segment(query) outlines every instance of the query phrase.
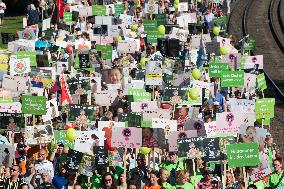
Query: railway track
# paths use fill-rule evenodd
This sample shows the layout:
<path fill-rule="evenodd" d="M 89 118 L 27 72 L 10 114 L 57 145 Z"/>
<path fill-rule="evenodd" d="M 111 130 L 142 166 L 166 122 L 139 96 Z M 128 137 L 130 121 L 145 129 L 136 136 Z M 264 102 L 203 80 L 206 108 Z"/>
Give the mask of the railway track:
<path fill-rule="evenodd" d="M 248 35 L 256 39 L 256 50 L 250 53 L 253 55 L 264 54 L 264 70 L 269 88 L 265 92 L 265 96 L 276 98 L 275 117 L 271 121 L 271 132 L 276 143 L 280 148 L 283 158 L 284 152 L 284 142 L 283 138 L 284 134 L 284 130 L 283 126 L 284 120 L 284 50 L 283 46 L 284 42 L 283 28 L 283 24 L 280 18 L 281 9 L 280 7 L 283 0 L 239 0 L 236 6 L 234 7 L 229 19 L 228 29 L 228 33 L 234 35 L 238 39 Z"/>

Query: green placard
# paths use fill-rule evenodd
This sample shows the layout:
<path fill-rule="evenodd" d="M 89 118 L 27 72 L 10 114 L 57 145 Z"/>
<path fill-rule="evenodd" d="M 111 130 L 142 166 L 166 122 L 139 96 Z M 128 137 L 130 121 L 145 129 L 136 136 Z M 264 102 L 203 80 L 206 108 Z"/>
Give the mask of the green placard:
<path fill-rule="evenodd" d="M 255 107 L 256 117 L 257 119 L 262 118 L 268 119 L 269 118 L 273 118 L 274 116 L 275 102 L 275 98 L 263 98 L 261 99 L 256 99 L 255 102 Z"/>
<path fill-rule="evenodd" d="M 96 45 L 96 47 L 97 51 L 101 51 L 102 57 L 104 59 L 112 59 L 112 46 L 108 45 L 98 45 L 100 44 Z"/>
<path fill-rule="evenodd" d="M 259 164 L 260 162 L 259 158 L 258 145 L 257 143 L 240 143 L 238 144 L 231 144 L 227 145 L 226 149 L 227 151 L 228 163 L 229 167 L 238 167 L 251 166 L 255 166 Z"/>
<path fill-rule="evenodd" d="M 141 128 L 142 127 L 152 128 L 152 120 L 148 120 L 144 121 L 144 119 L 141 124 Z"/>
<path fill-rule="evenodd" d="M 17 59 L 29 58 L 30 60 L 30 66 L 32 66 L 37 67 L 36 56 L 36 52 L 28 51 L 17 51 Z"/>
<path fill-rule="evenodd" d="M 209 66 L 209 76 L 212 77 L 221 77 L 221 72 L 224 71 L 229 70 L 229 64 L 227 63 L 210 63 Z"/>
<path fill-rule="evenodd" d="M 92 8 L 92 15 L 97 16 L 105 16 L 106 14 L 106 6 L 104 5 L 93 5 Z"/>
<path fill-rule="evenodd" d="M 145 89 L 139 89 L 129 88 L 128 91 L 128 95 L 132 95 L 133 97 L 133 102 L 151 101 L 151 94 L 145 91 Z"/>
<path fill-rule="evenodd" d="M 155 14 L 155 19 L 157 22 L 157 26 L 161 25 L 165 25 L 166 23 L 166 14 L 157 14 L 156 16 Z"/>
<path fill-rule="evenodd" d="M 62 131 L 56 130 L 54 132 L 54 141 L 55 145 L 59 142 L 63 142 L 64 145 L 70 147 L 68 148 L 74 149 L 75 142 L 70 142 L 66 137 L 66 131 Z"/>
<path fill-rule="evenodd" d="M 240 70 L 241 71 L 221 71 L 221 86 L 224 87 L 240 87 L 244 85 L 244 71 Z"/>
<path fill-rule="evenodd" d="M 64 22 L 67 23 L 71 23 L 72 21 L 72 12 L 64 12 L 63 19 Z"/>
<path fill-rule="evenodd" d="M 23 95 L 22 98 L 22 113 L 28 114 L 39 115 L 45 115 L 46 113 L 46 97 L 44 96 L 33 96 Z"/>
<path fill-rule="evenodd" d="M 124 4 L 116 4 L 114 5 L 115 11 L 116 16 L 120 16 L 119 15 L 124 13 Z"/>
<path fill-rule="evenodd" d="M 257 85 L 258 89 L 262 91 L 268 88 L 267 87 L 265 76 L 263 72 L 261 75 L 260 73 L 257 77 Z"/>
<path fill-rule="evenodd" d="M 142 115 L 141 113 L 129 112 L 127 115 L 128 127 L 141 127 L 142 119 Z"/>
<path fill-rule="evenodd" d="M 157 31 L 149 31 L 147 34 L 147 42 L 151 44 L 156 43 L 157 43 L 157 39 L 159 38 L 163 38 L 164 36 L 159 34 Z"/>
<path fill-rule="evenodd" d="M 255 39 L 251 38 L 249 38 L 247 42 L 247 47 L 246 45 L 245 50 L 255 50 L 255 41 L 256 43 Z"/>
<path fill-rule="evenodd" d="M 214 18 L 213 21 L 214 23 L 220 26 L 225 26 L 226 25 L 228 20 L 227 16 L 221 16 L 223 17 Z"/>
<path fill-rule="evenodd" d="M 143 24 L 144 26 L 144 31 L 148 31 L 146 32 L 151 31 L 156 31 L 157 29 L 157 21 L 155 20 L 144 20 Z"/>

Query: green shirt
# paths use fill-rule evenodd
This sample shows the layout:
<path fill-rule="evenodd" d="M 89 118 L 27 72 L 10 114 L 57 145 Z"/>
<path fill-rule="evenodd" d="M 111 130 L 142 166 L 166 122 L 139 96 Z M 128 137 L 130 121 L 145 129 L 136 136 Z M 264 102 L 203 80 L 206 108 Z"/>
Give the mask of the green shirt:
<path fill-rule="evenodd" d="M 255 183 L 251 182 L 253 181 L 249 182 L 249 184 L 253 184 L 256 185 L 257 189 L 263 189 L 267 186 L 265 186 L 265 182 L 261 180 Z"/>
<path fill-rule="evenodd" d="M 277 183 L 279 188 L 279 186 L 284 186 L 284 179 L 283 177 L 278 185 L 278 183 L 280 179 L 282 176 L 283 173 L 284 175 L 283 170 L 281 174 L 277 174 L 275 171 L 271 176 L 270 174 L 268 185 L 271 187 L 276 187 Z"/>
<path fill-rule="evenodd" d="M 194 188 L 193 184 L 186 182 L 188 183 L 186 183 L 183 185 L 176 185 L 175 188 L 180 188 L 180 187 L 184 189 L 194 189 L 195 187 Z"/>
<path fill-rule="evenodd" d="M 90 177 L 91 188 L 99 188 L 100 186 L 101 181 L 102 177 L 99 175 L 94 174 L 92 175 L 94 176 Z M 88 182 L 87 177 L 84 177 L 82 180 L 82 184 L 84 189 L 88 189 Z"/>
<path fill-rule="evenodd" d="M 167 189 L 173 189 L 176 188 L 167 182 L 164 182 L 163 185 L 164 188 Z"/>
<path fill-rule="evenodd" d="M 171 169 L 176 169 L 176 171 L 181 170 L 185 170 L 183 163 L 183 161 L 177 161 L 176 163 L 172 163 L 168 161 L 164 162 L 160 165 L 160 168 L 163 168 L 168 170 L 169 172 L 169 173 L 173 170 Z"/>

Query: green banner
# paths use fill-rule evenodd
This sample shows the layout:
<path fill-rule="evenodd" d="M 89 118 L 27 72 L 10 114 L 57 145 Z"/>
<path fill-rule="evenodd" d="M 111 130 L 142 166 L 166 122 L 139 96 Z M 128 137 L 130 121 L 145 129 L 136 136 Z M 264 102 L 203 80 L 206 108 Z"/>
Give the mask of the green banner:
<path fill-rule="evenodd" d="M 72 12 L 64 12 L 63 19 L 64 22 L 67 23 L 71 23 L 72 21 Z"/>
<path fill-rule="evenodd" d="M 264 119 L 273 118 L 274 116 L 275 102 L 275 98 L 264 98 L 260 99 L 256 99 L 255 104 L 256 119 L 261 118 L 266 118 Z"/>
<path fill-rule="evenodd" d="M 240 70 L 242 71 L 221 71 L 221 86 L 224 87 L 240 87 L 244 85 L 244 71 Z"/>
<path fill-rule="evenodd" d="M 26 114 L 41 115 L 45 115 L 46 113 L 46 97 L 44 96 L 31 96 L 23 95 L 22 98 L 22 113 Z"/>
<path fill-rule="evenodd" d="M 148 31 L 146 32 L 151 31 L 156 31 L 157 29 L 157 21 L 155 20 L 144 20 L 143 24 L 144 26 L 144 31 Z"/>
<path fill-rule="evenodd" d="M 257 85 L 258 89 L 262 91 L 268 88 L 267 87 L 265 76 L 263 72 L 261 75 L 260 73 L 257 77 Z"/>
<path fill-rule="evenodd" d="M 226 16 L 221 16 L 223 17 L 218 17 L 213 19 L 213 22 L 218 25 L 221 26 L 225 26 L 226 25 L 228 21 L 228 17 Z"/>
<path fill-rule="evenodd" d="M 30 66 L 32 66 L 37 67 L 36 56 L 36 52 L 28 51 L 17 51 L 17 59 L 29 58 L 30 60 Z"/>
<path fill-rule="evenodd" d="M 152 128 L 152 120 L 143 120 L 141 124 L 141 128 L 142 127 Z"/>
<path fill-rule="evenodd" d="M 55 130 L 54 133 L 54 140 L 55 146 L 58 142 L 62 142 L 65 146 L 67 146 L 72 149 L 74 149 L 75 142 L 73 142 L 75 141 L 71 142 L 66 138 L 66 131 Z"/>
<path fill-rule="evenodd" d="M 134 100 L 131 102 L 136 102 L 151 101 L 151 93 L 146 92 L 145 89 L 139 89 L 129 88 L 128 91 L 128 95 L 132 96 L 132 100 Z"/>
<path fill-rule="evenodd" d="M 114 5 L 115 9 L 115 12 L 116 16 L 120 16 L 119 15 L 124 13 L 124 4 L 116 4 Z"/>
<path fill-rule="evenodd" d="M 221 72 L 224 71 L 229 70 L 229 64 L 227 63 L 210 63 L 209 66 L 209 76 L 212 77 L 221 77 Z"/>
<path fill-rule="evenodd" d="M 257 143 L 240 143 L 238 144 L 231 144 L 227 145 L 226 150 L 227 151 L 228 163 L 229 167 L 238 167 L 251 166 L 255 166 L 259 164 L 260 162 L 259 158 L 258 145 Z"/>
<path fill-rule="evenodd" d="M 163 38 L 164 36 L 159 34 L 158 31 L 149 31 L 147 34 L 147 43 L 154 44 L 152 43 L 157 43 L 157 39 L 159 38 Z"/>
<path fill-rule="evenodd" d="M 96 50 L 99 51 L 101 51 L 101 55 L 103 56 L 100 56 L 104 59 L 112 59 L 112 46 L 108 45 L 101 45 L 97 44 L 96 46 Z"/>
<path fill-rule="evenodd" d="M 161 25 L 165 25 L 166 23 L 166 14 L 157 14 L 156 16 L 155 14 L 155 19 L 157 23 L 157 26 Z"/>
<path fill-rule="evenodd" d="M 106 14 L 106 6 L 104 5 L 93 5 L 92 8 L 92 15 L 97 16 L 105 16 Z"/>

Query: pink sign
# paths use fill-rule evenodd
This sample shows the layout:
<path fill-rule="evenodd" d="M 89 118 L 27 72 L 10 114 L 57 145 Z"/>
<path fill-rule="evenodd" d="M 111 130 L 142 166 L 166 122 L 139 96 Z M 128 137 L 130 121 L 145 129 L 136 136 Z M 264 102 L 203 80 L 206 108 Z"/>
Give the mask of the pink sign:
<path fill-rule="evenodd" d="M 134 148 L 138 148 L 142 146 L 142 128 L 135 128 L 133 127 L 129 128 L 113 127 L 112 130 L 112 145 L 113 147 Z"/>

